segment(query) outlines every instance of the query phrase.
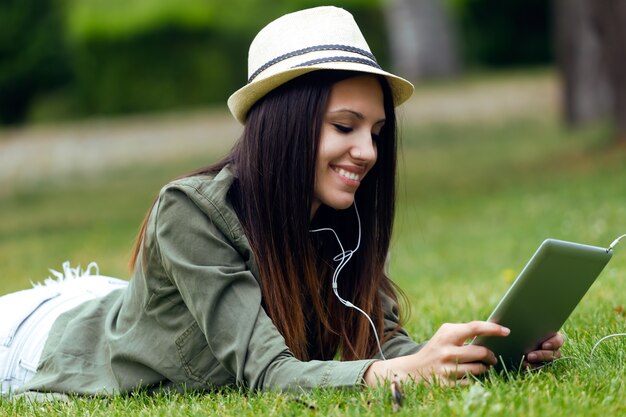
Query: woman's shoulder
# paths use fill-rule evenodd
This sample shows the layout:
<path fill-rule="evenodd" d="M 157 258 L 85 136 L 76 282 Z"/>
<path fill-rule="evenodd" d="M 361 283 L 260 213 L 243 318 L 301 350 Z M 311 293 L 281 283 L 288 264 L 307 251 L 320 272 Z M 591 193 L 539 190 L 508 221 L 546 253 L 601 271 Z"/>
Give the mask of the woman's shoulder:
<path fill-rule="evenodd" d="M 221 205 L 226 203 L 228 193 L 233 184 L 235 178 L 230 168 L 227 165 L 215 174 L 202 174 L 194 175 L 174 180 L 165 185 L 160 192 L 160 197 L 170 192 L 182 192 L 194 201 L 201 203 L 207 203 L 213 205 Z"/>
<path fill-rule="evenodd" d="M 155 209 L 155 219 L 160 218 L 162 222 L 168 220 L 177 222 L 191 221 L 205 216 L 211 219 L 212 223 L 224 232 L 229 234 L 235 239 L 242 234 L 240 222 L 230 201 L 229 192 L 233 184 L 235 177 L 228 165 L 214 175 L 195 175 L 175 180 L 167 184 L 161 189 Z"/>

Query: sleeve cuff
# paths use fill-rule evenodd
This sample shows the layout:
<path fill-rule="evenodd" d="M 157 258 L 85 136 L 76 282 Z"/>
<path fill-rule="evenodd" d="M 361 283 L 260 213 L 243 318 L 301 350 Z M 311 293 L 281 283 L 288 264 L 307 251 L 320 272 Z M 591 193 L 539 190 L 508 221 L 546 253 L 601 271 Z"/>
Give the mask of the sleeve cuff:
<path fill-rule="evenodd" d="M 325 387 L 346 388 L 352 387 L 365 386 L 364 375 L 371 364 L 377 360 L 375 359 L 370 359 L 368 360 L 363 360 L 340 362 L 341 361 L 332 362 L 327 371 L 321 386 Z"/>

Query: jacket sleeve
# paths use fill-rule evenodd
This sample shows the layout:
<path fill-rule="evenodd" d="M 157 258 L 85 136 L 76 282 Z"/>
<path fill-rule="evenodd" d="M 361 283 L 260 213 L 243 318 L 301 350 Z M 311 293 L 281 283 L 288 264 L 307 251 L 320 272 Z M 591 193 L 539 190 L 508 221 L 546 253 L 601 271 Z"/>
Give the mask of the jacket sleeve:
<path fill-rule="evenodd" d="M 383 344 L 382 348 L 386 359 L 390 359 L 415 353 L 423 347 L 423 344 L 418 344 L 410 338 L 404 328 L 400 328 L 392 337 Z M 384 314 L 384 329 L 385 333 L 393 331 L 397 326 L 399 322 L 399 313 L 397 304 L 387 295 L 383 294 L 382 299 Z M 374 356 L 380 360 L 380 353 Z"/>
<path fill-rule="evenodd" d="M 206 207 L 214 207 L 214 211 L 206 214 L 186 193 L 176 188 L 168 188 L 161 194 L 156 213 L 156 243 L 164 269 L 179 291 L 184 302 L 205 336 L 207 345 L 221 366 L 234 376 L 237 385 L 260 390 L 274 389 L 283 390 L 319 387 L 351 387 L 362 384 L 364 373 L 373 360 L 346 361 L 316 361 L 302 362 L 295 358 L 289 350 L 282 336 L 261 306 L 261 294 L 258 282 L 247 266 L 245 260 L 221 225 L 219 207 L 207 201 Z"/>

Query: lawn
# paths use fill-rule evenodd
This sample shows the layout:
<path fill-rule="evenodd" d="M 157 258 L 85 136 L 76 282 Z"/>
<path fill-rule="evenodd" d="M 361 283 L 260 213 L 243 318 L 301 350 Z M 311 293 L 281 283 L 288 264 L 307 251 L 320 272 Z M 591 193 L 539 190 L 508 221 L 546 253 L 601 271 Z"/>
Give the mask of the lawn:
<path fill-rule="evenodd" d="M 597 126 L 574 132 L 562 129 L 552 117 L 514 118 L 488 123 L 424 124 L 414 126 L 404 120 L 398 212 L 392 251 L 392 275 L 411 301 L 411 314 L 405 328 L 418 340 L 429 338 L 442 323 L 485 319 L 541 241 L 549 237 L 606 246 L 626 230 L 626 151 L 611 147 L 606 126 Z M 103 274 L 127 278 L 129 256 L 139 223 L 157 192 L 168 179 L 218 156 L 208 155 L 199 158 L 152 166 L 142 166 L 60 181 L 48 180 L 0 197 L 0 294 L 17 290 L 48 276 L 47 268 L 60 269 L 64 260 L 85 266 L 91 261 L 97 261 Z M 425 386 L 405 386 L 406 402 L 396 415 L 522 415 L 526 416 L 625 415 L 626 339 L 613 338 L 600 346 L 591 361 L 588 356 L 595 342 L 607 334 L 626 331 L 626 243 L 616 248 L 613 259 L 562 329 L 568 340 L 562 352 L 569 358 L 535 373 L 508 377 L 491 375 L 469 387 L 445 389 Z M 37 404 L 21 401 L 0 404 L 0 415 L 209 415 L 256 416 L 285 415 L 379 416 L 393 413 L 389 389 L 372 390 L 304 392 L 300 394 L 249 393 L 227 390 L 212 394 L 164 394 L 153 396 L 140 394 L 110 399 L 73 399 L 68 402 Z"/>

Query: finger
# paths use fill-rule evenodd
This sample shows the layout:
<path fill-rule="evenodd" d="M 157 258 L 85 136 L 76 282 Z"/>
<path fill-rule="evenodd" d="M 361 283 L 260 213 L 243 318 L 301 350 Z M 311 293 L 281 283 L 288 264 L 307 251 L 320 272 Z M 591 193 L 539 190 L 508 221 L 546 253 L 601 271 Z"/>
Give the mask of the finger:
<path fill-rule="evenodd" d="M 527 354 L 527 359 L 529 363 L 536 363 L 552 361 L 561 357 L 561 352 L 558 348 L 557 350 L 539 350 L 531 352 Z"/>
<path fill-rule="evenodd" d="M 477 345 L 466 345 L 450 350 L 456 356 L 452 358 L 445 358 L 449 361 L 455 361 L 459 363 L 481 362 L 489 365 L 496 365 L 497 360 L 493 352 L 485 347 Z"/>
<path fill-rule="evenodd" d="M 467 340 L 477 336 L 507 336 L 511 331 L 507 328 L 495 323 L 484 321 L 474 321 L 467 323 L 459 323 L 453 324 L 447 323 L 441 326 L 436 335 L 444 340 L 459 346 L 463 344 Z"/>
<path fill-rule="evenodd" d="M 453 381 L 465 378 L 469 375 L 480 375 L 487 372 L 489 368 L 489 366 L 479 362 L 474 363 L 470 363 L 457 365 L 443 366 L 439 370 L 432 373 L 428 379 L 432 381 L 440 379 Z"/>
<path fill-rule="evenodd" d="M 443 364 L 424 371 L 417 371 L 411 374 L 414 381 L 425 381 L 437 385 L 442 385 L 443 382 L 448 381 L 455 381 L 466 377 L 469 375 L 480 375 L 485 373 L 489 370 L 491 366 L 480 362 L 473 362 L 475 363 L 453 364 Z"/>
<path fill-rule="evenodd" d="M 560 348 L 564 343 L 564 338 L 562 334 L 561 333 L 557 333 L 557 334 L 551 337 L 542 343 L 541 348 L 544 350 L 555 350 Z"/>
<path fill-rule="evenodd" d="M 450 373 L 450 377 L 455 377 L 456 379 L 460 379 L 465 377 L 468 375 L 480 375 L 488 371 L 489 366 L 483 363 L 476 362 L 474 363 L 467 363 L 458 365 L 454 371 Z"/>

